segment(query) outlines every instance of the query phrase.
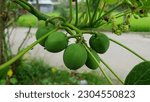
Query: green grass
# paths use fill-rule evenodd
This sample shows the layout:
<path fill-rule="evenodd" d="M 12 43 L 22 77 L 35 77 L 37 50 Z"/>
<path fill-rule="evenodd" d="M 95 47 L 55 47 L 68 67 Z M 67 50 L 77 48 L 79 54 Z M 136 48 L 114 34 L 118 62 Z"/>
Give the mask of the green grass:
<path fill-rule="evenodd" d="M 77 73 L 69 72 L 65 70 L 59 70 L 59 69 L 54 67 L 50 67 L 50 66 L 46 64 L 41 60 L 31 59 L 33 60 L 26 60 L 21 63 L 17 69 L 16 73 L 9 81 L 10 82 L 9 84 L 22 85 L 71 85 L 76 85 L 80 84 L 82 80 L 86 80 L 89 85 L 104 85 L 108 84 L 107 80 L 103 77 L 99 75 L 95 74 L 94 73 L 93 71 L 88 73 Z M 4 79 L 2 80 L 0 80 L 0 84 L 6 84 Z M 8 82 L 8 80 L 7 78 L 7 84 Z"/>

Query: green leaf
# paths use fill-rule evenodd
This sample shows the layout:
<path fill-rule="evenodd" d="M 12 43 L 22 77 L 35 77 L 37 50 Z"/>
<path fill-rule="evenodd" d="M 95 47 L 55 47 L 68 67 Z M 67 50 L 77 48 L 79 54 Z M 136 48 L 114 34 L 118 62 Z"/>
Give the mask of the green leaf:
<path fill-rule="evenodd" d="M 4 68 L 6 69 L 0 69 L 0 79 L 4 78 L 7 74 L 7 72 L 9 69 L 9 67 Z"/>
<path fill-rule="evenodd" d="M 10 81 L 11 85 L 12 83 L 13 85 L 18 83 L 18 80 L 15 78 L 11 78 Z"/>
<path fill-rule="evenodd" d="M 0 81 L 0 85 L 5 85 L 6 84 L 6 80 L 5 79 L 1 79 Z"/>
<path fill-rule="evenodd" d="M 146 9 L 150 9 L 150 0 L 146 0 L 148 1 L 143 2 L 145 10 Z"/>
<path fill-rule="evenodd" d="M 150 61 L 147 61 L 143 62 L 137 65 L 130 71 L 125 80 L 125 85 L 150 85 Z"/>

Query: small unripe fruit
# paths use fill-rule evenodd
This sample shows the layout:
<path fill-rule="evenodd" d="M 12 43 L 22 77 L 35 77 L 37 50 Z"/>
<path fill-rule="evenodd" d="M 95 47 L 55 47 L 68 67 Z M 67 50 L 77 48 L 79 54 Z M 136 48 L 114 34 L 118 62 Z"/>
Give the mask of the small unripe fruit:
<path fill-rule="evenodd" d="M 108 49 L 110 44 L 109 39 L 105 34 L 101 33 L 100 34 L 92 35 L 92 36 L 89 41 L 89 43 L 92 49 L 101 54 L 105 53 Z"/>
<path fill-rule="evenodd" d="M 62 32 L 55 32 L 51 34 L 50 34 L 46 40 L 45 44 L 45 48 L 49 51 L 54 53 L 59 52 L 65 49 L 68 45 L 68 39 L 66 35 Z"/>
<path fill-rule="evenodd" d="M 96 58 L 94 59 L 90 53 L 88 53 L 88 55 L 87 60 L 85 64 L 88 68 L 93 69 L 97 69 L 99 66 L 96 62 L 95 59 L 96 59 L 99 63 L 100 61 L 99 55 L 93 50 L 91 48 L 90 50 L 94 57 Z"/>
<path fill-rule="evenodd" d="M 72 44 L 68 46 L 64 52 L 63 57 L 64 63 L 68 69 L 69 68 L 71 70 L 75 70 L 83 66 L 85 63 L 87 59 L 87 52 L 83 45 L 79 43 L 75 44 Z"/>
<path fill-rule="evenodd" d="M 37 40 L 49 32 L 51 30 L 47 27 L 40 27 L 42 28 L 38 28 L 38 30 L 36 32 L 36 38 Z M 43 46 L 45 45 L 45 43 L 46 39 L 45 39 L 40 42 L 38 43 Z"/>

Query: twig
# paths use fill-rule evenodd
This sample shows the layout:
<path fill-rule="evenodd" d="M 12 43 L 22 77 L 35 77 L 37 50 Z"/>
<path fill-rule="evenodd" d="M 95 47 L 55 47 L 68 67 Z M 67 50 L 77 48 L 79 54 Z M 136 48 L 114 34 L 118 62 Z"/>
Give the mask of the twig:
<path fill-rule="evenodd" d="M 76 19 L 75 24 L 77 27 L 78 23 L 78 0 L 75 0 L 76 10 Z"/>
<path fill-rule="evenodd" d="M 31 31 L 31 26 L 30 26 L 27 33 L 25 37 L 18 48 L 18 52 L 17 53 L 20 51 L 25 42 L 28 38 L 29 35 Z"/>

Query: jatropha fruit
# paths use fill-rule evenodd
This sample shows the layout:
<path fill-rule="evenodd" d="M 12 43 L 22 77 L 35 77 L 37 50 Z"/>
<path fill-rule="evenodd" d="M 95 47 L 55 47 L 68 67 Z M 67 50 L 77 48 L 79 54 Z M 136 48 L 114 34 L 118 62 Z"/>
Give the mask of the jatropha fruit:
<path fill-rule="evenodd" d="M 90 53 L 88 53 L 88 56 L 85 64 L 89 68 L 94 70 L 96 69 L 100 66 L 97 63 L 100 63 L 100 58 L 99 58 L 99 55 L 93 49 L 90 49 L 91 52 L 91 54 Z M 95 60 L 97 60 L 97 62 Z M 93 54 L 91 55 L 91 54 Z M 92 56 L 93 55 L 93 56 Z"/>
<path fill-rule="evenodd" d="M 108 49 L 110 44 L 109 38 L 104 34 L 103 33 L 99 33 L 99 34 L 92 35 L 92 36 L 89 41 L 89 43 L 92 49 L 96 51 L 96 52 L 101 54 L 105 53 Z"/>
<path fill-rule="evenodd" d="M 64 52 L 63 57 L 64 63 L 68 69 L 69 68 L 71 70 L 75 70 L 83 66 L 85 63 L 87 59 L 87 52 L 83 45 L 80 43 L 74 43 L 76 44 L 72 44 L 67 47 Z"/>
<path fill-rule="evenodd" d="M 45 48 L 49 51 L 54 53 L 59 52 L 65 49 L 68 45 L 68 37 L 62 32 L 55 32 L 51 34 L 50 34 L 46 40 L 45 43 Z"/>
<path fill-rule="evenodd" d="M 47 27 L 41 27 L 40 29 L 39 27 L 36 33 L 36 38 L 37 40 L 46 34 L 49 33 L 48 37 L 47 37 L 39 43 L 43 46 L 44 46 L 47 51 L 54 53 L 60 52 L 60 51 L 64 50 L 63 57 L 63 59 L 65 66 L 71 70 L 76 70 L 80 68 L 84 65 L 85 65 L 89 68 L 95 70 L 93 69 L 97 69 L 99 65 L 98 63 L 100 63 L 100 59 L 98 53 L 105 53 L 107 50 L 109 46 L 109 40 L 107 36 L 101 33 L 100 34 L 96 34 L 91 37 L 89 41 L 91 48 L 89 49 L 91 53 L 89 53 L 83 44 L 83 42 L 78 42 L 68 45 L 69 40 L 67 36 L 64 32 L 60 32 L 58 31 L 51 33 L 48 32 L 52 31 Z"/>
<path fill-rule="evenodd" d="M 41 27 L 37 29 L 36 34 L 36 38 L 37 40 L 46 34 L 50 31 L 49 27 L 44 27 L 46 26 L 42 27 Z M 45 45 L 46 38 L 40 42 L 38 43 L 43 46 Z"/>

